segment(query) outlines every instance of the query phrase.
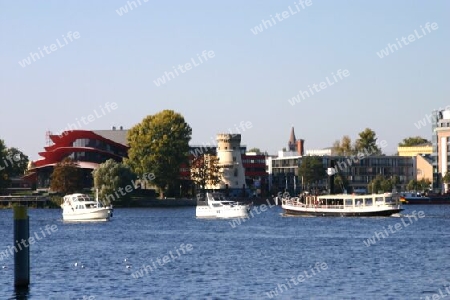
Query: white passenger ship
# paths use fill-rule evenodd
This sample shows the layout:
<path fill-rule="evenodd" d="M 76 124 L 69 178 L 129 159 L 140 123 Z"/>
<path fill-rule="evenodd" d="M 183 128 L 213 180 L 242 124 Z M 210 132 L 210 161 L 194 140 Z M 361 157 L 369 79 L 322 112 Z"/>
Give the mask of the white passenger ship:
<path fill-rule="evenodd" d="M 390 216 L 403 210 L 399 200 L 398 194 L 387 193 L 381 194 L 371 194 L 363 195 L 347 194 L 325 195 L 304 195 L 300 197 L 295 197 L 287 199 L 282 199 L 282 207 L 286 215 L 302 215 L 325 216 Z"/>
<path fill-rule="evenodd" d="M 204 195 L 199 194 L 197 196 L 196 217 L 203 218 L 243 218 L 247 217 L 250 210 L 250 205 L 226 199 L 224 195 L 220 193 L 209 193 L 209 192 Z"/>

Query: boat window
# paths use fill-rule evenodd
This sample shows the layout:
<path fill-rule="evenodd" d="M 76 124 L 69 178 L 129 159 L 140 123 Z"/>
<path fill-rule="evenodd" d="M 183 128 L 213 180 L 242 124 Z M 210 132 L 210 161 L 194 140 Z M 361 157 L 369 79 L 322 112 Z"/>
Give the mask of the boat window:
<path fill-rule="evenodd" d="M 383 197 L 376 197 L 376 203 L 383 203 Z"/>
<path fill-rule="evenodd" d="M 353 206 L 353 202 L 352 199 L 345 199 L 345 206 Z"/>
<path fill-rule="evenodd" d="M 385 202 L 388 203 L 393 203 L 394 201 L 392 197 L 385 197 Z"/>
<path fill-rule="evenodd" d="M 372 206 L 373 204 L 372 198 L 365 198 L 365 206 Z"/>

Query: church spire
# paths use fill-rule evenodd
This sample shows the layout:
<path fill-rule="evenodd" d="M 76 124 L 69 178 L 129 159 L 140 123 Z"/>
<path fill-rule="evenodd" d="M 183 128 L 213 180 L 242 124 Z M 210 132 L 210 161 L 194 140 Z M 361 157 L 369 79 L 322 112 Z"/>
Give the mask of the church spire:
<path fill-rule="evenodd" d="M 289 151 L 296 151 L 296 139 L 294 131 L 294 127 L 291 128 L 290 138 L 288 143 L 288 147 Z"/>

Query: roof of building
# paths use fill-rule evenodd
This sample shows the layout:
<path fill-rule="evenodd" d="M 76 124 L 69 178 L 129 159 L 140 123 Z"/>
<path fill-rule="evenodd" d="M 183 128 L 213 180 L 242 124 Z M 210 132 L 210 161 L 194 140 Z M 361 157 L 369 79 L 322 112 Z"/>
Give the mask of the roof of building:
<path fill-rule="evenodd" d="M 114 129 L 112 130 L 93 130 L 92 132 L 105 138 L 110 140 L 124 145 L 128 145 L 127 140 L 127 134 L 128 130 L 124 129 Z"/>
<path fill-rule="evenodd" d="M 432 145 L 432 143 L 431 142 L 427 142 L 427 143 L 418 144 L 413 146 L 399 146 L 399 148 L 407 148 L 422 147 L 431 147 Z"/>
<path fill-rule="evenodd" d="M 429 154 L 421 154 L 419 155 L 429 163 L 432 164 L 434 161 L 433 157 Z"/>

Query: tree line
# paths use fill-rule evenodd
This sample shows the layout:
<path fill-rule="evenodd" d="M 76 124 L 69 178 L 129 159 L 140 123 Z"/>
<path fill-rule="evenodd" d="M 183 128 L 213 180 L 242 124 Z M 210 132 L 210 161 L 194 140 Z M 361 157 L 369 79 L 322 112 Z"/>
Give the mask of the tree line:
<path fill-rule="evenodd" d="M 348 135 L 344 135 L 341 139 L 334 142 L 332 148 L 333 155 L 342 156 L 357 156 L 363 153 L 367 156 L 376 155 L 384 155 L 382 149 L 383 143 L 379 143 L 375 132 L 371 128 L 367 128 L 358 134 L 358 137 L 354 143 Z M 305 186 L 310 189 L 318 186 L 319 181 L 324 180 L 331 174 L 327 174 L 327 170 L 323 164 L 321 156 L 304 156 L 297 172 L 298 177 L 301 178 Z M 367 189 L 369 193 L 385 192 L 389 192 L 399 187 L 400 178 L 396 175 L 387 178 L 381 175 L 377 175 L 372 181 L 367 184 Z M 339 168 L 334 168 L 334 189 L 333 193 L 342 192 L 349 189 L 349 183 L 346 177 L 341 173 Z M 419 180 L 410 180 L 406 186 L 407 190 L 414 190 L 427 192 L 430 188 L 431 181 L 427 178 Z M 419 136 L 405 138 L 397 145 L 401 147 L 408 147 L 421 145 L 430 143 L 430 141 Z M 443 182 L 450 183 L 450 173 L 443 175 Z"/>
<path fill-rule="evenodd" d="M 94 188 L 98 189 L 102 198 L 115 193 L 122 187 L 139 179 L 140 186 L 150 184 L 157 188 L 161 199 L 167 193 L 178 189 L 180 182 L 179 174 L 181 164 L 189 167 L 192 181 L 202 190 L 209 185 L 217 185 L 221 179 L 219 161 L 215 156 L 207 152 L 189 161 L 189 144 L 192 134 L 192 129 L 182 115 L 172 110 L 164 110 L 155 114 L 146 117 L 128 131 L 127 142 L 129 147 L 128 156 L 123 162 L 117 162 L 113 160 L 106 161 L 93 171 Z M 382 149 L 383 144 L 379 142 L 375 132 L 368 127 L 359 134 L 354 143 L 349 136 L 344 135 L 341 140 L 334 141 L 332 149 L 336 155 L 349 156 L 364 153 L 371 155 L 383 155 Z M 83 179 L 77 164 L 68 157 L 55 166 L 51 179 L 50 189 L 62 193 L 72 193 L 81 189 Z M 17 162 L 4 167 L 0 166 L 0 189 L 7 187 L 12 177 L 23 175 L 28 166 L 28 157 L 15 148 L 7 148 L 0 139 L 0 153 L 4 158 L 13 157 L 21 157 Z M 326 178 L 326 173 L 320 158 L 312 156 L 305 156 L 299 166 L 297 176 L 302 177 L 305 184 L 311 186 Z M 384 190 L 396 184 L 395 180 L 377 178 L 367 186 Z M 421 137 L 410 137 L 404 139 L 398 146 L 413 146 L 429 142 Z M 339 189 L 348 185 L 347 179 L 338 172 L 335 176 L 335 186 Z M 252 151 L 263 153 L 260 149 L 253 147 Z M 411 183 L 411 186 L 420 186 L 420 183 Z M 129 193 L 119 198 L 127 198 Z M 150 181 L 148 174 L 152 174 Z"/>
<path fill-rule="evenodd" d="M 92 172 L 94 183 L 94 188 L 99 190 L 99 198 L 115 198 L 125 201 L 130 200 L 131 192 L 123 192 L 123 189 L 129 186 L 133 190 L 138 187 L 151 185 L 157 188 L 160 198 L 164 198 L 166 193 L 177 189 L 180 183 L 180 166 L 184 164 L 190 167 L 191 178 L 199 187 L 204 188 L 209 184 L 214 185 L 220 182 L 219 162 L 217 158 L 209 153 L 205 153 L 197 157 L 190 164 L 189 159 L 189 143 L 191 139 L 192 129 L 181 114 L 171 110 L 164 110 L 158 113 L 145 117 L 141 122 L 130 129 L 127 134 L 128 150 L 128 157 L 122 162 L 118 162 L 111 159 L 103 163 Z M 52 174 L 50 189 L 65 194 L 73 193 L 82 187 L 81 175 L 76 163 L 67 157 L 66 159 L 56 165 Z"/>
<path fill-rule="evenodd" d="M 15 147 L 7 147 L 4 141 L 0 139 L 0 193 L 3 193 L 7 188 L 11 187 L 12 179 L 16 177 L 20 177 L 24 175 L 24 174 L 27 169 L 29 160 L 28 156 Z"/>

